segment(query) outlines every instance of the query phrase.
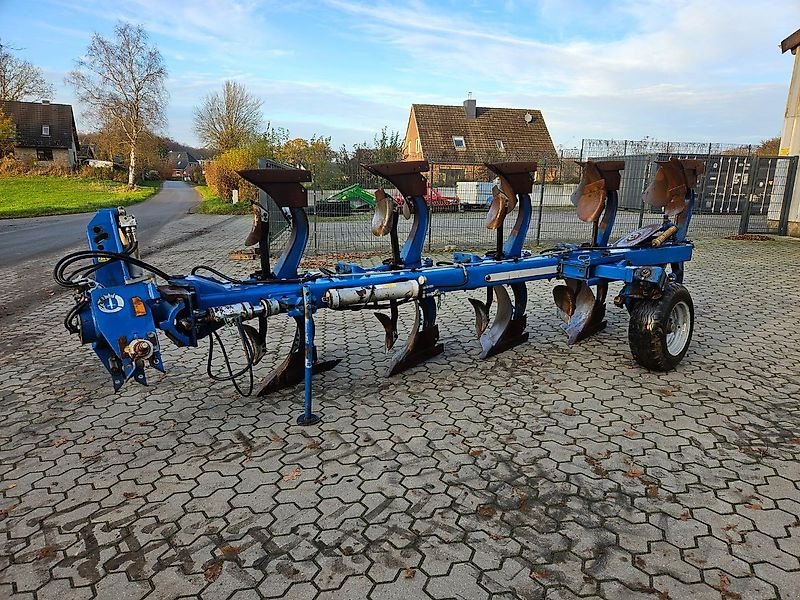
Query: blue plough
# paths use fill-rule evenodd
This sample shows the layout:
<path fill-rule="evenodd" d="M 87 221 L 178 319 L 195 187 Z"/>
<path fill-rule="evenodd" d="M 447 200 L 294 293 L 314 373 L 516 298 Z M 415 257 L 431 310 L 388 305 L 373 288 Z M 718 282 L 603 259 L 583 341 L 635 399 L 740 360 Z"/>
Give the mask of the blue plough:
<path fill-rule="evenodd" d="M 634 360 L 650 370 L 671 370 L 682 360 L 690 343 L 694 322 L 693 303 L 683 283 L 684 264 L 691 259 L 693 246 L 686 238 L 695 198 L 694 188 L 704 165 L 700 161 L 671 159 L 660 163 L 655 179 L 645 192 L 645 201 L 663 211 L 663 222 L 638 229 L 611 243 L 624 161 L 587 161 L 573 199 L 579 219 L 592 224 L 592 239 L 582 245 L 562 244 L 535 255 L 523 248 L 532 216 L 531 195 L 536 162 L 513 162 L 486 164 L 498 177 L 485 225 L 496 232 L 496 246 L 484 255 L 456 251 L 452 261 L 436 263 L 422 255 L 431 216 L 425 199 L 427 162 L 423 161 L 365 165 L 366 169 L 390 182 L 405 199 L 399 203 L 379 188 L 372 226 L 373 234 L 390 236 L 392 255 L 374 269 L 339 262 L 334 270 L 300 273 L 299 266 L 308 240 L 307 195 L 302 183 L 310 180 L 309 172 L 298 169 L 260 169 L 243 171 L 239 174 L 271 196 L 291 225 L 288 241 L 273 269 L 269 264 L 269 236 L 264 207 L 254 203 L 254 225 L 247 242 L 260 244 L 262 268 L 247 279 L 236 279 L 201 264 L 180 276 L 167 273 L 139 259 L 135 218 L 122 208 L 100 210 L 87 227 L 89 249 L 65 256 L 54 269 L 55 281 L 75 290 L 76 303 L 67 314 L 64 325 L 91 346 L 111 376 L 116 391 L 130 379 L 145 385 L 147 365 L 164 372 L 158 330 L 178 346 L 197 346 L 200 339 L 209 338 L 208 374 L 215 379 L 232 381 L 241 392 L 238 379 L 249 375 L 249 394 L 253 389 L 253 368 L 266 353 L 268 319 L 284 313 L 297 322 L 291 352 L 258 392 L 262 395 L 305 381 L 304 408 L 296 422 L 306 426 L 320 421 L 312 409 L 312 374 L 335 367 L 339 361 L 319 361 L 315 342 L 314 314 L 319 310 L 389 310 L 375 313 L 385 330 L 386 347 L 391 350 L 397 340 L 398 306 L 413 302 L 416 320 L 404 346 L 393 354 L 387 374 L 393 376 L 444 351 L 436 321 L 438 296 L 448 292 L 486 289 L 486 300 L 472 298 L 482 359 L 527 342 L 527 281 L 559 279 L 552 293 L 570 345 L 604 328 L 608 283 L 617 281 L 624 284 L 614 303 L 630 312 L 629 341 Z M 234 373 L 218 331 L 228 324 L 237 329 L 246 358 L 246 367 Z M 225 376 L 213 374 L 210 366 L 216 342 L 228 368 Z M 401 248 L 397 230 L 399 217 L 414 218 L 407 238 Z M 516 209 L 516 218 L 507 236 L 504 232 L 505 218 Z M 490 324 L 490 306 L 497 305 Z"/>

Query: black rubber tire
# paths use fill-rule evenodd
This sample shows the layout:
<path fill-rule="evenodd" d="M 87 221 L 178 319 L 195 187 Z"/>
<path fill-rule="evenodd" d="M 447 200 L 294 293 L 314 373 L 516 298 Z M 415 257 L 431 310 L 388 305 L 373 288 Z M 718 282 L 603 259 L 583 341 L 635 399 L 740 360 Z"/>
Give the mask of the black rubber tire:
<path fill-rule="evenodd" d="M 633 307 L 629 324 L 629 345 L 634 358 L 639 364 L 651 371 L 668 371 L 674 369 L 681 361 L 685 355 L 691 342 L 694 325 L 694 308 L 690 293 L 683 285 L 672 282 L 666 286 L 661 297 L 657 300 L 641 300 Z M 689 310 L 689 334 L 683 347 L 679 353 L 674 355 L 668 350 L 667 343 L 668 324 L 673 308 L 680 302 L 687 303 Z"/>

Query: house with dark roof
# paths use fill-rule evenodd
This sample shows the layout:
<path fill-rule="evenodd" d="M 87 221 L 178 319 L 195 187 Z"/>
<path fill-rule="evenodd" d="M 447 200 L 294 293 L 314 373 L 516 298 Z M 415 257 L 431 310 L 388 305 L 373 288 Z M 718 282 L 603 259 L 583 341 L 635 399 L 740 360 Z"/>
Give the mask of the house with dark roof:
<path fill-rule="evenodd" d="M 404 160 L 426 160 L 433 166 L 429 178 L 436 185 L 453 185 L 456 181 L 485 179 L 489 176 L 481 165 L 485 162 L 534 160 L 541 161 L 549 157 L 555 158 L 557 153 L 540 110 L 532 109 L 477 107 L 475 99 L 469 98 L 460 106 L 412 104 L 403 149 Z"/>
<path fill-rule="evenodd" d="M 0 101 L 0 110 L 13 121 L 15 127 L 14 154 L 15 158 L 45 166 L 49 165 L 72 169 L 77 166 L 77 155 L 80 148 L 72 107 L 66 104 L 55 104 L 43 99 L 43 102 Z"/>
<path fill-rule="evenodd" d="M 182 178 L 187 175 L 191 174 L 192 170 L 198 168 L 200 163 L 191 153 L 183 151 L 170 151 L 167 153 L 166 162 L 173 171 L 172 176 L 178 178 Z"/>

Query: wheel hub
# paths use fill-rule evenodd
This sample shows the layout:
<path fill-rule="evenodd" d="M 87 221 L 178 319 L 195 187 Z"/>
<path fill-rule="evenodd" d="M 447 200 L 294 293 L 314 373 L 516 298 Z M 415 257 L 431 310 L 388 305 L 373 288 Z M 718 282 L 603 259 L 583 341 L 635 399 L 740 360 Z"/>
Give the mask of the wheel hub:
<path fill-rule="evenodd" d="M 672 309 L 666 328 L 667 332 L 666 338 L 667 350 L 674 356 L 680 354 L 688 343 L 690 333 L 691 317 L 690 308 L 685 302 L 681 301 L 676 304 Z"/>

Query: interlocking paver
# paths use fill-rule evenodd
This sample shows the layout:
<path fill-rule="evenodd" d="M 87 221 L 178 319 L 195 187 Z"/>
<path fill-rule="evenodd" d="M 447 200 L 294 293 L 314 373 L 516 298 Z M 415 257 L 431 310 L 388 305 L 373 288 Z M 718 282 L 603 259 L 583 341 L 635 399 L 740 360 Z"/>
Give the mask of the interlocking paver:
<path fill-rule="evenodd" d="M 368 314 L 319 312 L 320 352 L 344 360 L 340 366 L 314 380 L 323 424 L 304 430 L 292 424 L 299 409 L 299 387 L 264 398 L 242 398 L 224 385 L 210 384 L 204 373 L 205 349 L 164 348 L 168 376 L 153 375 L 150 388 L 129 386 L 116 396 L 89 348 L 79 348 L 55 322 L 70 300 L 60 295 L 0 322 L 0 595 L 25 600 L 96 598 L 362 599 L 419 598 L 800 599 L 800 306 L 800 242 L 781 241 L 759 244 L 701 239 L 686 277 L 698 310 L 695 337 L 686 359 L 674 374 L 647 373 L 632 361 L 626 343 L 626 313 L 609 307 L 609 329 L 573 348 L 567 347 L 555 317 L 548 284 L 530 285 L 530 342 L 487 361 L 477 361 L 472 312 L 463 292 L 445 296 L 440 311 L 445 354 L 397 377 L 384 379 L 383 337 Z M 164 228 L 161 237 L 214 221 L 218 226 L 147 258 L 178 272 L 199 260 L 242 276 L 253 267 L 224 258 L 249 227 L 247 219 L 189 216 Z M 276 318 L 269 335 L 275 344 L 263 363 L 274 362 L 292 340 L 288 324 Z M 764 290 L 781 289 L 765 302 Z"/>

